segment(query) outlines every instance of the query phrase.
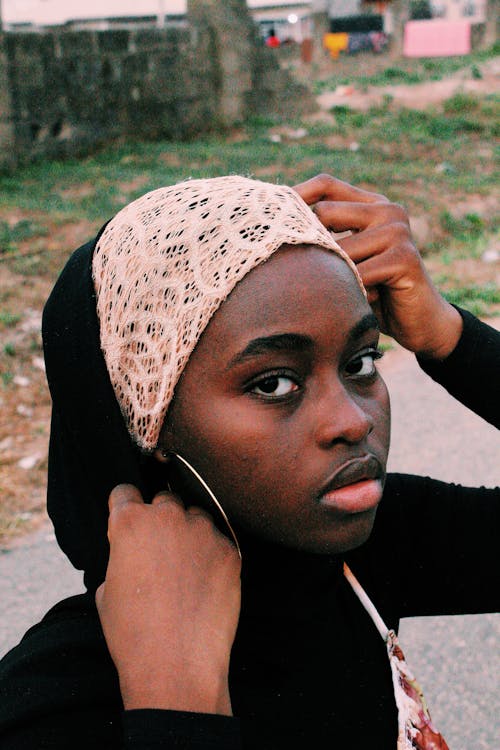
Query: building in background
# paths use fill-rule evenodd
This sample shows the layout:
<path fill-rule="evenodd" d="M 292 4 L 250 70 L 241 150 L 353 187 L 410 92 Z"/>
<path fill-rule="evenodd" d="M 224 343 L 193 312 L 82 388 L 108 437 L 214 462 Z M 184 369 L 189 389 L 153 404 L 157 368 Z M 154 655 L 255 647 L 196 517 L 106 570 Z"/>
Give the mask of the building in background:
<path fill-rule="evenodd" d="M 254 20 L 258 26 L 262 37 L 267 38 L 270 30 L 274 31 L 281 43 L 295 42 L 300 43 L 312 35 L 311 24 L 310 2 L 269 3 L 252 9 L 252 3 L 248 2 Z"/>
<path fill-rule="evenodd" d="M 186 0 L 106 0 L 77 3 L 64 0 L 1 0 L 5 30 L 28 31 L 40 30 L 47 26 L 59 25 L 76 30 L 82 29 L 103 30 L 118 28 L 162 26 L 181 26 L 185 24 Z M 248 7 L 264 39 L 272 28 L 282 43 L 290 41 L 299 43 L 312 36 L 312 15 L 317 4 L 312 0 L 295 1 L 277 0 L 247 0 Z M 325 0 L 322 4 L 332 23 L 351 17 L 377 15 L 382 19 L 384 31 L 392 32 L 391 0 Z M 469 19 L 473 24 L 484 21 L 487 0 L 413 0 L 410 5 L 428 4 L 433 17 L 449 20 Z"/>
<path fill-rule="evenodd" d="M 432 0 L 430 4 L 434 18 L 435 17 L 443 18 L 447 20 L 460 20 L 465 18 L 475 22 L 481 22 L 485 20 L 486 0 Z"/>

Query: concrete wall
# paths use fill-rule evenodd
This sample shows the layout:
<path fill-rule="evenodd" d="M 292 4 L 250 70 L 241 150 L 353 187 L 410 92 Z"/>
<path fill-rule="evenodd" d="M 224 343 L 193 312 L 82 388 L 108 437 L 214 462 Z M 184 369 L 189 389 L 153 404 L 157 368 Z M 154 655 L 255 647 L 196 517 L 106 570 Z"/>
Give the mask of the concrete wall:
<path fill-rule="evenodd" d="M 185 138 L 208 129 L 230 126 L 255 113 L 289 114 L 292 108 L 311 106 L 306 92 L 300 90 L 279 67 L 275 57 L 258 39 L 252 26 L 243 35 L 234 16 L 226 13 L 212 24 L 205 23 L 202 14 L 185 29 L 131 29 L 107 31 L 52 31 L 48 33 L 9 33 L 0 35 L 0 166 L 7 167 L 39 157 L 89 153 L 98 144 L 122 135 L 148 139 L 160 138 Z M 239 15 L 239 3 L 233 0 L 235 15 Z"/>

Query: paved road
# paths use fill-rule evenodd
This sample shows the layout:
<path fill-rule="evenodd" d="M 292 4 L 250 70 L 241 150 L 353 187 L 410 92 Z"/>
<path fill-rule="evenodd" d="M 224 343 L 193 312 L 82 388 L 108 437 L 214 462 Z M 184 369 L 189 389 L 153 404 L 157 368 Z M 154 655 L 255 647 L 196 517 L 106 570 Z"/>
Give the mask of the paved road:
<path fill-rule="evenodd" d="M 409 661 L 423 686 L 432 709 L 434 720 L 448 740 L 451 750 L 493 750 L 500 747 L 500 702 L 498 694 L 500 615 L 424 618 L 404 621 L 400 635 Z M 480 483 L 492 486 L 500 483 L 500 436 L 495 430 L 446 395 L 443 389 L 430 381 L 416 366 L 412 357 L 400 349 L 387 354 L 380 365 L 390 389 L 393 409 L 393 432 L 390 469 L 418 473 L 426 473 L 437 478 L 473 485 Z M 73 570 L 57 547 L 49 525 L 25 539 L 18 547 L 0 556 L 0 655 L 15 644 L 28 626 L 39 619 L 51 604 L 66 596 L 82 590 L 81 575 Z"/>

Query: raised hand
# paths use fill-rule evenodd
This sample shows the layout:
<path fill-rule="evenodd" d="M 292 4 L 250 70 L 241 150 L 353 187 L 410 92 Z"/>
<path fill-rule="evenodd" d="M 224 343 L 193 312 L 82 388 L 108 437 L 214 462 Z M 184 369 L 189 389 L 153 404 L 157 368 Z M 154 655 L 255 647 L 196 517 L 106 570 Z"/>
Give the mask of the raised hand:
<path fill-rule="evenodd" d="M 321 174 L 294 187 L 305 202 L 312 206 L 319 219 L 329 229 L 339 233 L 350 230 L 351 234 L 338 241 L 356 264 L 367 291 L 369 300 L 379 320 L 382 330 L 392 336 L 407 349 L 426 357 L 444 359 L 455 347 L 461 335 L 462 323 L 460 315 L 439 293 L 433 284 L 412 239 L 407 213 L 400 205 L 392 203 L 382 195 L 360 189 L 326 174 Z"/>
<path fill-rule="evenodd" d="M 110 545 L 110 557 L 105 582 L 97 589 L 96 602 L 108 647 L 118 672 L 125 709 L 156 708 L 231 715 L 231 706 L 228 687 L 229 659 L 239 617 L 240 601 L 240 560 L 234 545 L 214 527 L 208 513 L 194 506 L 186 510 L 174 495 L 167 493 L 158 494 L 151 505 L 145 504 L 138 490 L 131 485 L 120 485 L 111 492 L 108 534 Z"/>

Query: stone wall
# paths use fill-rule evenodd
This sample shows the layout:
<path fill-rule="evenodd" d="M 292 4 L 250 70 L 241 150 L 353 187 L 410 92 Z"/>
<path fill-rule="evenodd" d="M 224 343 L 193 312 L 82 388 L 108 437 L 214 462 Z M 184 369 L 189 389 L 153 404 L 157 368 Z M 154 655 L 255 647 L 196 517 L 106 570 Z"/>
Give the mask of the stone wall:
<path fill-rule="evenodd" d="M 7 62 L 11 117 L 16 156 L 22 160 L 42 155 L 61 155 L 88 151 L 92 146 L 122 134 L 148 138 L 187 136 L 201 129 L 214 118 L 215 107 L 213 72 L 210 65 L 197 65 L 187 31 L 124 30 L 99 32 L 86 31 L 36 34 L 6 34 L 4 40 L 4 56 Z"/>
<path fill-rule="evenodd" d="M 235 17 L 240 15 L 239 0 L 232 0 L 234 14 L 228 13 L 208 23 L 202 14 L 208 0 L 203 0 L 186 28 L 97 31 L 53 31 L 46 33 L 9 33 L 0 35 L 0 166 L 7 167 L 43 156 L 61 156 L 87 153 L 98 145 L 123 135 L 146 139 L 190 137 L 205 130 L 231 126 L 253 114 L 288 114 L 293 110 L 311 106 L 310 98 L 280 69 L 275 57 L 248 27 L 245 36 Z"/>

